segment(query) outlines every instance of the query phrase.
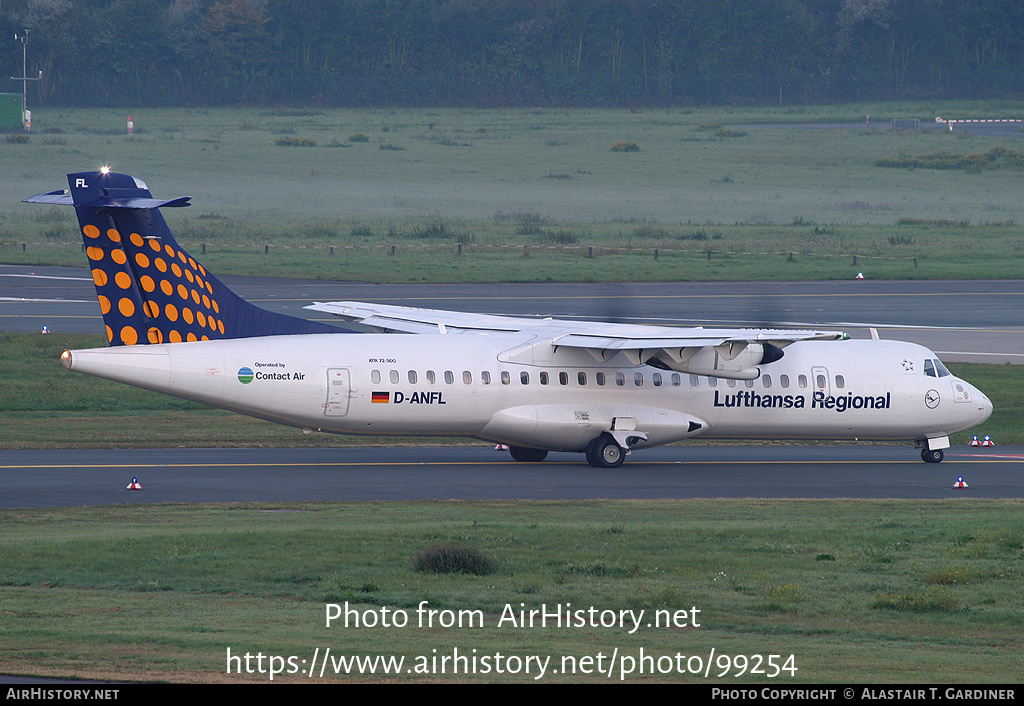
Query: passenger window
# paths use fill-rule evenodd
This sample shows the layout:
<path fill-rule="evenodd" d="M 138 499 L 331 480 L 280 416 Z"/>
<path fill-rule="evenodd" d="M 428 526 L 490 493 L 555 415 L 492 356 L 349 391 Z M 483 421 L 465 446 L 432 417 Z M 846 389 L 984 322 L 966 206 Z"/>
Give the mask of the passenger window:
<path fill-rule="evenodd" d="M 819 373 L 816 377 L 816 387 L 823 390 L 826 386 L 826 377 Z"/>
<path fill-rule="evenodd" d="M 587 383 L 587 376 L 585 372 L 578 372 L 578 384 L 581 386 L 585 386 Z"/>
<path fill-rule="evenodd" d="M 417 375 L 416 371 L 410 370 L 408 373 L 408 380 L 410 384 L 416 384 L 417 380 Z"/>
<path fill-rule="evenodd" d="M 727 379 L 726 383 L 728 387 L 733 388 L 736 386 L 737 382 L 735 379 Z"/>
<path fill-rule="evenodd" d="M 620 373 L 616 373 L 616 386 L 624 386 L 625 382 L 625 377 L 623 373 L 619 372 Z"/>
<path fill-rule="evenodd" d="M 695 374 L 690 374 L 689 377 L 690 386 L 695 388 L 700 386 L 700 377 Z"/>
<path fill-rule="evenodd" d="M 599 386 L 604 386 L 606 383 L 606 375 L 602 372 L 597 372 L 595 378 L 596 376 L 596 381 Z"/>
<path fill-rule="evenodd" d="M 640 373 L 634 373 L 634 385 L 639 387 L 643 385 L 643 375 Z"/>
<path fill-rule="evenodd" d="M 660 373 L 654 373 L 652 377 L 652 381 L 654 386 L 659 387 L 662 385 L 662 377 Z"/>
<path fill-rule="evenodd" d="M 525 372 L 521 372 L 520 377 L 521 384 L 526 385 L 530 384 L 529 383 L 529 373 L 524 371 Z"/>
<path fill-rule="evenodd" d="M 677 373 L 672 373 L 671 378 L 671 385 L 677 387 L 681 385 L 681 376 Z"/>
<path fill-rule="evenodd" d="M 780 384 L 782 388 L 788 388 L 790 385 L 790 380 L 788 375 L 782 374 L 780 377 Z"/>
<path fill-rule="evenodd" d="M 427 383 L 432 385 L 436 383 L 436 375 L 434 371 L 428 370 L 425 375 Z"/>
<path fill-rule="evenodd" d="M 483 384 L 488 385 L 491 383 L 491 374 L 487 371 L 481 371 L 481 380 Z"/>
<path fill-rule="evenodd" d="M 754 381 L 752 380 L 745 380 L 744 383 L 745 387 L 749 388 L 753 388 L 754 386 Z"/>
<path fill-rule="evenodd" d="M 559 373 L 559 385 L 568 385 L 568 374 L 564 371 Z"/>
<path fill-rule="evenodd" d="M 371 370 L 371 379 L 373 384 L 379 384 L 381 381 L 381 374 L 379 370 Z"/>
<path fill-rule="evenodd" d="M 798 384 L 800 388 L 806 388 L 808 383 L 807 375 L 802 374 L 798 376 Z"/>
<path fill-rule="evenodd" d="M 464 371 L 462 375 L 464 384 L 472 384 L 472 375 L 470 371 Z"/>
<path fill-rule="evenodd" d="M 547 385 L 549 381 L 548 373 L 546 371 L 539 373 L 539 381 L 541 385 Z"/>
<path fill-rule="evenodd" d="M 446 384 L 454 384 L 454 375 L 452 371 L 444 371 L 444 380 Z"/>
<path fill-rule="evenodd" d="M 835 375 L 835 382 L 837 389 L 841 389 L 845 388 L 845 379 L 843 375 Z"/>
<path fill-rule="evenodd" d="M 391 383 L 396 384 L 400 382 L 400 376 L 399 371 L 395 370 L 389 371 L 389 376 Z"/>
<path fill-rule="evenodd" d="M 501 371 L 501 383 L 504 385 L 510 385 L 510 374 L 506 371 Z"/>
<path fill-rule="evenodd" d="M 762 379 L 763 385 L 766 389 L 770 389 L 772 386 L 772 379 L 770 375 L 764 374 L 766 375 L 762 375 Z"/>
<path fill-rule="evenodd" d="M 717 387 L 718 382 L 718 378 L 713 377 L 709 376 L 707 379 L 710 387 Z"/>

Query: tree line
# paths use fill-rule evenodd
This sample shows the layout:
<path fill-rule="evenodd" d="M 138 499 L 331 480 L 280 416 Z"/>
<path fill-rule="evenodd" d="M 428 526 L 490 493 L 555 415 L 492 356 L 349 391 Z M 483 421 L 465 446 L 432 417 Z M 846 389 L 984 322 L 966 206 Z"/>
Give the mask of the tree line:
<path fill-rule="evenodd" d="M 29 86 L 29 102 L 34 105 L 131 107 L 240 105 L 324 107 L 393 106 L 615 106 L 803 103 L 866 100 L 1024 97 L 1024 3 L 1014 0 L 71 0 L 0 0 L 0 27 L 9 39 L 0 55 L 1 70 L 14 77 L 21 74 L 21 44 L 12 38 L 28 29 L 28 75 L 43 75 Z M 8 92 L 20 92 L 20 83 L 11 80 Z"/>

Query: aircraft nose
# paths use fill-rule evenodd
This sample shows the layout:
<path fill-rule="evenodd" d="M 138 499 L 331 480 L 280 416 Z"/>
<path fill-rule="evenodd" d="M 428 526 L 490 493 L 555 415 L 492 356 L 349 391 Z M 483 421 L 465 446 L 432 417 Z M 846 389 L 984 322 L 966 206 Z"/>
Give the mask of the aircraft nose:
<path fill-rule="evenodd" d="M 972 385 L 963 381 L 960 381 L 965 387 L 968 394 L 969 405 L 964 405 L 963 413 L 968 418 L 964 420 L 969 422 L 971 426 L 979 425 L 986 421 L 990 416 L 993 410 L 993 405 L 988 396 Z"/>
<path fill-rule="evenodd" d="M 979 400 L 978 408 L 979 414 L 978 424 L 982 423 L 989 418 L 993 410 L 993 405 L 989 398 L 983 393 L 975 388 L 974 392 L 976 396 L 975 399 Z"/>

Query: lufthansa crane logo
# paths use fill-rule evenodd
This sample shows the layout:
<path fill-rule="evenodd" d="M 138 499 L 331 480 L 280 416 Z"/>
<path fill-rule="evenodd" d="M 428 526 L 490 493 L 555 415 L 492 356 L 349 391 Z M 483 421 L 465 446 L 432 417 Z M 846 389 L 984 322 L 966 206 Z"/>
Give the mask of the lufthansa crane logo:
<path fill-rule="evenodd" d="M 937 407 L 940 401 L 940 396 L 937 390 L 931 389 L 925 395 L 924 400 L 926 405 L 929 409 L 933 409 Z"/>

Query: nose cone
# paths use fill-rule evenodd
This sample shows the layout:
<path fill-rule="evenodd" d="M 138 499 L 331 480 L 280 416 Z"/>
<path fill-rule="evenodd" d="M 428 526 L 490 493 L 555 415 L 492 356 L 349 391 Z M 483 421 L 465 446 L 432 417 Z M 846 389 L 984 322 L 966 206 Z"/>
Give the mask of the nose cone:
<path fill-rule="evenodd" d="M 978 415 L 978 418 L 975 424 L 980 424 L 986 421 L 990 416 L 993 410 L 993 405 L 989 398 L 983 393 L 972 386 L 973 393 L 972 398 L 976 403 Z"/>

